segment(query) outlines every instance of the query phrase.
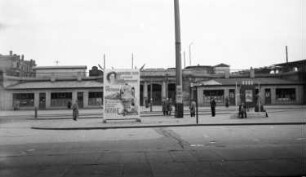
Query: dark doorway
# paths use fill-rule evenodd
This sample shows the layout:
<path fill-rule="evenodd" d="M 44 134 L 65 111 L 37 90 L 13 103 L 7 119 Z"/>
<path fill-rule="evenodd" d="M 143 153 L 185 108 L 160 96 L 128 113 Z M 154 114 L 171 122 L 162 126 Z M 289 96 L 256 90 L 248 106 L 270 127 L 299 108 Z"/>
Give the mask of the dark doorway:
<path fill-rule="evenodd" d="M 143 89 L 144 91 L 144 86 L 142 85 L 140 85 L 140 106 L 144 106 L 144 94 L 143 96 L 144 93 Z"/>
<path fill-rule="evenodd" d="M 161 85 L 157 84 L 152 84 L 152 96 L 153 105 L 161 105 L 162 100 L 160 99 L 162 99 L 161 96 Z M 148 86 L 148 97 L 150 101 L 151 99 L 151 84 L 149 85 Z"/>
<path fill-rule="evenodd" d="M 231 105 L 235 105 L 236 103 L 235 93 L 235 89 L 230 89 L 229 92 L 229 104 Z"/>
<path fill-rule="evenodd" d="M 168 84 L 168 96 L 169 100 L 171 100 L 174 104 L 175 102 L 175 95 L 176 89 L 175 88 L 175 84 Z"/>
<path fill-rule="evenodd" d="M 78 92 L 77 94 L 78 106 L 79 108 L 83 108 L 83 92 Z"/>
<path fill-rule="evenodd" d="M 266 105 L 270 105 L 271 103 L 271 89 L 265 89 L 265 103 Z"/>
<path fill-rule="evenodd" d="M 46 93 L 39 93 L 39 109 L 45 109 L 46 107 Z"/>

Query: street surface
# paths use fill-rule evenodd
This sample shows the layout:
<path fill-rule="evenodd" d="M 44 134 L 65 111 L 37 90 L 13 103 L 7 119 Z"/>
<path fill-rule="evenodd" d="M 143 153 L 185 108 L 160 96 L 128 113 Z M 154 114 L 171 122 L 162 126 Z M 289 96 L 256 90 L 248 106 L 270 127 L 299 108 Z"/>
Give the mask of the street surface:
<path fill-rule="evenodd" d="M 139 128 L 96 130 L 39 130 L 31 129 L 34 120 L 6 121 L 0 121 L 0 177 L 58 177 L 91 176 L 124 177 L 147 176 L 151 177 L 174 176 L 178 177 L 207 176 L 217 177 L 222 176 L 301 176 L 306 175 L 306 125 L 271 125 L 249 126 L 214 126 L 192 127 L 173 127 Z M 289 112 L 276 112 L 272 116 L 287 116 L 288 118 L 296 116 L 302 116 L 306 113 L 302 110 Z M 51 121 L 38 120 L 42 123 Z"/>

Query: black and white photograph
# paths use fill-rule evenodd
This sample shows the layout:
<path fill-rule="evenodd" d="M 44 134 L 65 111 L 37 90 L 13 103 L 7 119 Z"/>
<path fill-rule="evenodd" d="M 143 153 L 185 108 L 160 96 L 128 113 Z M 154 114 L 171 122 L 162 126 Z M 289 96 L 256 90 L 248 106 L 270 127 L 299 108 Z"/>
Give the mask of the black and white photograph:
<path fill-rule="evenodd" d="M 275 177 L 306 177 L 306 0 L 0 0 L 0 177 Z"/>

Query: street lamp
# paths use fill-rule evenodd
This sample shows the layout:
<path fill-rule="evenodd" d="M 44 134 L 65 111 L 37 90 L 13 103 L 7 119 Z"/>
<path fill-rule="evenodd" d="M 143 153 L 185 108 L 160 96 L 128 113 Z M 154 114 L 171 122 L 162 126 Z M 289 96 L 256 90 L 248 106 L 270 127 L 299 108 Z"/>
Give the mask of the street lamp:
<path fill-rule="evenodd" d="M 181 45 L 180 26 L 180 21 L 179 4 L 179 0 L 174 0 L 175 26 L 175 52 L 176 60 L 176 94 L 175 117 L 178 118 L 183 118 L 183 100 L 182 77 L 181 58 Z"/>
<path fill-rule="evenodd" d="M 191 67 L 191 59 L 192 61 L 191 54 L 191 47 L 193 44 L 193 43 L 192 41 L 189 45 L 189 64 Z"/>

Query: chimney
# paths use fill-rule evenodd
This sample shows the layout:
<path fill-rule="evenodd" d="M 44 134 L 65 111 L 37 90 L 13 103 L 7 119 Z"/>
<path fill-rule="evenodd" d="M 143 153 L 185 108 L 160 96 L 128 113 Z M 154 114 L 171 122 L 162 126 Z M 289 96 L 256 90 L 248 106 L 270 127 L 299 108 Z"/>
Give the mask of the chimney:
<path fill-rule="evenodd" d="M 21 55 L 21 59 L 23 62 L 24 58 L 24 55 Z"/>
<path fill-rule="evenodd" d="M 10 56 L 12 56 L 13 55 L 13 51 L 9 51 Z"/>
<path fill-rule="evenodd" d="M 250 71 L 250 78 L 255 78 L 255 72 L 253 68 L 251 66 Z"/>

